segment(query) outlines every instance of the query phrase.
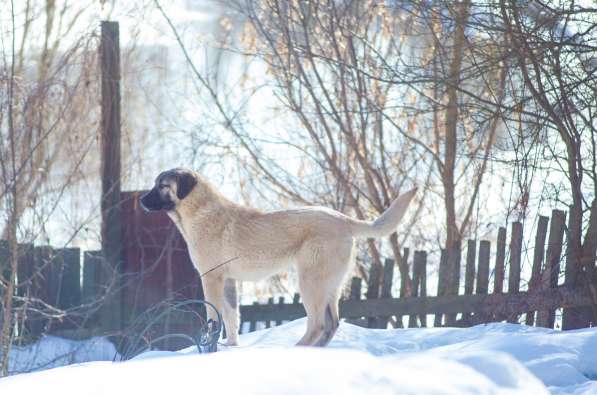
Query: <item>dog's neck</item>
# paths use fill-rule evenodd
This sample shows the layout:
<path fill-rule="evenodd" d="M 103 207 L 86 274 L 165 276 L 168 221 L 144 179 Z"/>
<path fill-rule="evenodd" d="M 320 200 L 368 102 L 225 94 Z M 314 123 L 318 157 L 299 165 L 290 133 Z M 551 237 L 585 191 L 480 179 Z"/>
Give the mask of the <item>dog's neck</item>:
<path fill-rule="evenodd" d="M 231 209 L 240 208 L 237 204 L 229 200 L 219 193 L 217 189 L 199 176 L 198 183 L 188 195 L 176 205 L 175 209 L 168 212 L 168 215 L 177 226 L 183 235 L 185 234 L 184 224 L 188 224 L 190 218 L 194 224 L 198 223 L 207 226 L 216 222 L 221 224 L 223 219 L 222 215 Z M 185 217 L 185 221 L 181 220 Z M 218 221 L 214 221 L 217 217 Z"/>

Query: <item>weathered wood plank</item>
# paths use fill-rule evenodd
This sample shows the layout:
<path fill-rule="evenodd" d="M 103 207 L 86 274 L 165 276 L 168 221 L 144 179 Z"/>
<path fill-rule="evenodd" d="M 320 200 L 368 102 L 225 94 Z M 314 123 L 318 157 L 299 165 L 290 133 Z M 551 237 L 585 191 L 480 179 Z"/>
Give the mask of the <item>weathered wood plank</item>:
<path fill-rule="evenodd" d="M 495 270 L 494 275 L 494 293 L 503 293 L 503 285 L 505 272 L 504 267 L 505 260 L 506 242 L 506 228 L 500 227 L 498 231 L 497 245 L 496 258 Z"/>
<path fill-rule="evenodd" d="M 508 293 L 517 293 L 520 288 L 521 255 L 522 251 L 522 247 L 523 227 L 521 222 L 514 222 L 512 225 L 512 230 L 510 246 L 509 268 L 508 289 Z M 518 315 L 511 315 L 506 317 L 508 322 L 513 323 L 518 322 Z"/>
<path fill-rule="evenodd" d="M 351 280 L 350 294 L 350 298 L 353 299 L 361 299 L 361 295 L 362 279 L 359 277 L 353 277 Z"/>
<path fill-rule="evenodd" d="M 400 281 L 400 287 L 399 294 L 401 297 L 405 296 L 409 296 L 409 291 L 408 287 L 407 279 L 405 276 L 401 276 Z M 403 253 L 401 258 L 405 265 L 408 266 L 408 261 L 410 253 L 410 249 L 408 248 L 404 248 Z"/>
<path fill-rule="evenodd" d="M 460 312 L 467 313 L 481 311 L 488 315 L 497 314 L 505 315 L 518 314 L 531 310 L 548 310 L 565 307 L 586 306 L 591 304 L 591 296 L 583 289 L 572 290 L 565 287 L 542 289 L 535 292 L 521 292 L 514 294 L 449 295 L 441 297 L 424 297 L 384 298 L 361 300 L 345 300 L 340 302 L 340 317 L 348 318 L 388 315 L 398 312 L 403 315 L 418 314 L 454 314 Z M 292 320 L 306 316 L 303 304 L 263 305 L 240 305 L 240 311 L 244 321 L 261 321 L 281 319 L 286 320 Z"/>
<path fill-rule="evenodd" d="M 60 265 L 60 278 L 59 280 L 60 286 L 58 301 L 58 307 L 62 309 L 68 309 L 80 305 L 81 299 L 80 276 L 80 248 L 63 248 L 65 249 L 55 250 L 55 260 L 54 265 Z"/>
<path fill-rule="evenodd" d="M 372 264 L 369 271 L 369 277 L 367 285 L 367 290 L 366 295 L 367 299 L 379 298 L 379 288 L 381 277 L 381 269 L 382 269 L 381 265 Z"/>
<path fill-rule="evenodd" d="M 274 305 L 274 299 L 273 297 L 269 297 L 268 300 L 267 304 L 271 306 Z M 265 326 L 266 328 L 270 328 L 271 326 L 271 320 L 265 320 Z M 274 319 L 275 321 L 275 318 Z"/>
<path fill-rule="evenodd" d="M 449 289 L 447 290 L 447 294 L 452 295 L 458 295 L 459 291 L 460 284 L 461 252 L 461 242 L 458 240 L 453 243 L 452 247 L 449 252 L 448 259 L 449 285 Z M 451 326 L 455 326 L 456 324 L 457 314 L 451 314 L 446 315 L 446 325 Z"/>
<path fill-rule="evenodd" d="M 476 247 L 477 243 L 476 240 L 468 240 L 467 243 L 466 264 L 465 269 L 464 294 L 473 294 L 474 290 L 475 275 L 476 269 Z M 470 325 L 472 318 L 471 314 L 464 314 L 462 317 L 462 324 L 466 325 Z"/>
<path fill-rule="evenodd" d="M 426 268 L 425 268 L 427 256 L 425 251 L 415 251 L 413 260 L 412 271 L 413 282 L 412 293 L 412 297 L 426 296 Z M 410 314 L 408 325 L 409 328 L 418 327 L 416 314 Z M 421 327 L 426 326 L 426 315 L 420 315 L 419 318 Z"/>
<path fill-rule="evenodd" d="M 101 281 L 102 257 L 101 251 L 85 251 L 84 256 L 82 290 L 82 299 L 83 303 L 94 303 L 100 295 L 102 286 Z"/>
<path fill-rule="evenodd" d="M 475 273 L 476 251 L 476 240 L 468 240 L 467 245 L 466 267 L 465 270 L 465 281 L 464 294 L 473 294 L 474 288 Z"/>
<path fill-rule="evenodd" d="M 478 257 L 479 262 L 478 267 L 477 275 L 476 294 L 487 294 L 489 290 L 489 276 L 490 254 L 491 246 L 490 242 L 486 240 L 482 240 L 480 243 Z"/>
<path fill-rule="evenodd" d="M 440 264 L 439 266 L 438 277 L 437 296 L 444 296 L 446 293 L 447 277 L 448 279 L 447 272 L 447 254 L 445 249 L 441 249 Z M 443 314 L 436 314 L 434 318 L 434 327 L 438 327 L 442 325 Z"/>
<path fill-rule="evenodd" d="M 241 319 L 241 321 L 250 321 L 249 332 L 254 332 L 256 329 L 257 319 L 254 315 L 251 317 L 249 317 Z M 242 313 L 243 307 L 244 307 L 246 311 L 246 306 L 240 306 L 241 313 L 241 317 L 245 317 Z M 260 306 L 258 302 L 253 302 L 253 306 Z M 307 314 L 305 314 L 301 316 L 305 316 Z M 303 310 L 304 312 L 304 307 Z"/>
<path fill-rule="evenodd" d="M 477 278 L 476 285 L 476 294 L 482 295 L 484 294 L 488 294 L 489 288 L 489 276 L 490 254 L 491 246 L 490 242 L 486 240 L 482 240 L 479 245 Z M 474 312 L 473 322 L 476 323 L 486 322 L 488 318 L 481 310 Z"/>
<path fill-rule="evenodd" d="M 424 251 L 419 251 L 420 257 L 417 262 L 417 272 L 420 279 L 419 296 L 422 297 L 427 297 L 427 253 Z M 427 327 L 427 314 L 422 312 L 419 316 L 421 327 Z"/>
<path fill-rule="evenodd" d="M 282 296 L 281 295 L 278 299 L 278 304 L 280 305 L 284 305 L 285 303 L 285 298 Z M 283 320 L 281 319 L 277 319 L 276 322 L 276 326 L 277 326 L 281 325 Z"/>
<path fill-rule="evenodd" d="M 386 259 L 384 262 L 384 266 L 382 282 L 381 291 L 381 298 L 392 298 L 392 286 L 394 269 L 395 263 L 393 259 Z M 385 316 L 379 318 L 379 328 L 385 329 L 391 316 Z M 400 316 L 396 318 L 400 320 Z"/>
<path fill-rule="evenodd" d="M 395 263 L 393 259 L 386 259 L 384 263 L 384 267 L 381 291 L 381 297 L 388 298 L 392 296 L 392 292 L 393 276 L 394 271 Z"/>
<path fill-rule="evenodd" d="M 367 299 L 374 299 L 379 298 L 380 283 L 381 277 L 381 272 L 382 268 L 381 265 L 372 264 L 369 273 L 368 286 L 366 295 Z M 368 328 L 377 328 L 379 325 L 378 318 L 371 316 L 368 319 Z"/>
<path fill-rule="evenodd" d="M 100 164 L 102 185 L 101 204 L 102 219 L 101 224 L 101 237 L 103 254 L 112 269 L 117 271 L 121 268 L 122 254 L 124 250 L 121 202 L 121 107 L 120 81 L 121 79 L 120 64 L 119 27 L 118 22 L 102 21 L 101 26 L 100 56 L 101 82 L 101 132 L 100 136 L 101 158 Z M 102 323 L 107 331 L 120 330 L 123 324 L 122 306 L 121 279 L 117 278 L 117 284 L 102 312 Z"/>
<path fill-rule="evenodd" d="M 542 282 L 541 286 L 543 289 L 556 288 L 560 269 L 560 264 L 563 240 L 564 237 L 566 213 L 560 210 L 553 210 L 550 227 L 546 258 L 546 263 L 544 271 L 542 275 Z M 555 311 L 551 309 L 538 311 L 537 318 L 537 326 L 553 328 L 555 321 Z"/>
<path fill-rule="evenodd" d="M 545 216 L 539 216 L 537 227 L 537 231 L 535 239 L 533 261 L 531 277 L 528 288 L 530 292 L 536 290 L 540 287 L 541 279 L 541 271 L 544 258 L 545 244 L 547 234 L 547 230 L 549 222 L 549 217 Z M 533 326 L 535 313 L 533 310 L 526 313 L 526 325 Z"/>

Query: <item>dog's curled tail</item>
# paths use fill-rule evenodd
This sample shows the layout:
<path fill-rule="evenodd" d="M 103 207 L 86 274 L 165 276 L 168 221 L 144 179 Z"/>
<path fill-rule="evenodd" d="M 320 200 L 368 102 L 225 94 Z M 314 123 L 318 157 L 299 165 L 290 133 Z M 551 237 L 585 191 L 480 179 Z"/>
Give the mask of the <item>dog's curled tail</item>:
<path fill-rule="evenodd" d="M 355 237 L 374 238 L 383 237 L 395 232 L 397 227 L 404 215 L 412 199 L 417 192 L 417 188 L 415 188 L 399 196 L 391 203 L 390 207 L 379 216 L 376 220 L 372 221 L 353 220 L 352 225 L 352 232 Z"/>

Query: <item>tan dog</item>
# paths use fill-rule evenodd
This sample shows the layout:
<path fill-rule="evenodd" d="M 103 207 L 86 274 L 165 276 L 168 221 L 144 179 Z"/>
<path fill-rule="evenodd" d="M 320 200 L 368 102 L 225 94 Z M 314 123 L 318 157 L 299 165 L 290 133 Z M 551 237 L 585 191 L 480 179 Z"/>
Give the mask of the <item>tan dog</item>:
<path fill-rule="evenodd" d="M 154 188 L 140 199 L 142 206 L 148 210 L 165 210 L 181 232 L 187 244 L 191 259 L 202 278 L 205 297 L 222 313 L 229 345 L 236 345 L 238 340 L 239 318 L 236 290 L 236 280 L 246 280 L 255 281 L 286 270 L 294 263 L 297 269 L 300 292 L 307 315 L 307 331 L 297 345 L 326 346 L 335 334 L 339 322 L 338 303 L 342 284 L 351 263 L 355 238 L 380 237 L 388 235 L 395 231 L 416 191 L 412 190 L 394 200 L 386 211 L 373 222 L 357 220 L 333 210 L 321 207 L 313 207 L 267 212 L 239 205 L 228 200 L 197 173 L 186 169 L 174 169 L 162 173 L 157 177 Z"/>

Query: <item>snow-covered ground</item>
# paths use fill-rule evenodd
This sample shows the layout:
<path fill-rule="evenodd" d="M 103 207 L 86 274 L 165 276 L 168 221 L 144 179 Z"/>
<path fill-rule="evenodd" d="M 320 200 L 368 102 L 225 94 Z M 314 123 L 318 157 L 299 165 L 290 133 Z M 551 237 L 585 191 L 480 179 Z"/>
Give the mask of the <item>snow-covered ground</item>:
<path fill-rule="evenodd" d="M 597 394 L 597 328 L 564 332 L 509 324 L 493 324 L 464 329 L 448 328 L 381 330 L 364 329 L 343 322 L 329 348 L 321 349 L 291 347 L 303 333 L 306 320 L 302 319 L 277 327 L 241 336 L 242 346 L 207 355 L 199 355 L 191 348 L 176 352 L 147 352 L 128 362 L 116 363 L 105 361 L 83 363 L 0 379 L 0 394 L 58 393 L 62 395 L 99 394 L 138 394 L 151 395 L 199 393 L 286 394 L 590 394 Z"/>

